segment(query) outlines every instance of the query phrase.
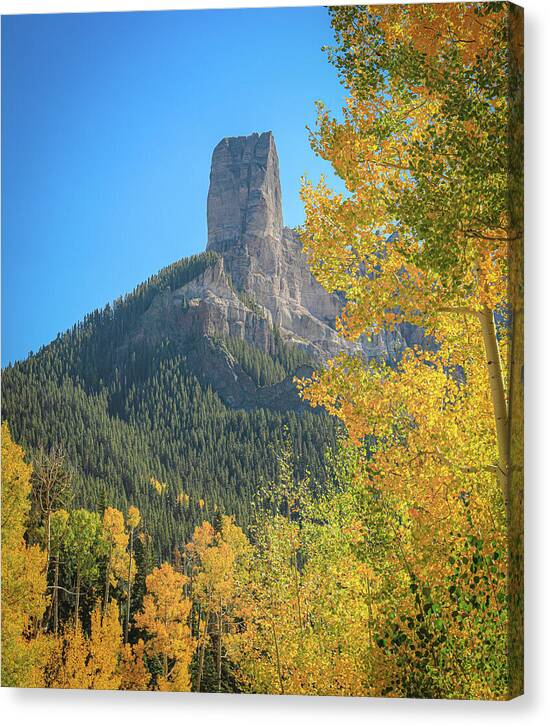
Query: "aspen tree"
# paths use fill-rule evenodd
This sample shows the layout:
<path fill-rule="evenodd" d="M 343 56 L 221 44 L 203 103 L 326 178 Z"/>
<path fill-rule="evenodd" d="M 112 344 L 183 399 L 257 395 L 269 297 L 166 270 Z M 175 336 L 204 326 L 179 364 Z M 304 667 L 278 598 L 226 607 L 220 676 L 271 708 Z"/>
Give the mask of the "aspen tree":
<path fill-rule="evenodd" d="M 2 685 L 17 687 L 39 687 L 43 685 L 43 668 L 47 645 L 42 637 L 29 637 L 36 634 L 36 629 L 48 605 L 46 571 L 47 555 L 36 545 L 28 546 L 24 538 L 30 506 L 32 468 L 25 462 L 23 450 L 12 439 L 7 423 L 2 422 L 2 511 L 1 515 L 2 559 Z"/>
<path fill-rule="evenodd" d="M 130 616 L 131 598 L 131 591 L 134 574 L 132 570 L 134 542 L 134 533 L 141 520 L 141 516 L 138 507 L 130 506 L 128 510 L 127 523 L 130 530 L 129 545 L 128 571 L 127 578 L 127 596 L 125 620 L 124 633 L 124 642 L 128 643 L 128 636 Z"/>
<path fill-rule="evenodd" d="M 102 612 L 105 613 L 108 605 L 111 586 L 116 586 L 118 579 L 127 574 L 129 566 L 129 555 L 127 551 L 129 537 L 126 532 L 123 514 L 118 510 L 108 506 L 104 511 L 102 526 L 102 538 L 106 546 L 107 556 L 103 605 Z"/>
<path fill-rule="evenodd" d="M 147 652 L 158 657 L 162 665 L 162 674 L 159 678 L 157 685 L 160 690 L 174 690 L 185 691 L 190 690 L 189 666 L 194 651 L 195 645 L 191 637 L 188 621 L 191 605 L 190 600 L 185 597 L 183 590 L 187 578 L 174 570 L 168 563 L 164 563 L 159 567 L 155 568 L 146 578 L 147 593 L 144 598 L 142 611 L 135 615 L 136 626 L 146 631 L 148 636 L 145 646 Z"/>
<path fill-rule="evenodd" d="M 341 122 L 319 104 L 318 126 L 311 138 L 314 150 L 331 163 L 346 185 L 347 195 L 333 194 L 322 181 L 316 188 L 306 181 L 302 190 L 307 214 L 302 239 L 316 278 L 329 290 L 342 289 L 348 301 L 338 327 L 349 338 L 378 333 L 404 321 L 422 326 L 438 340 L 458 324 L 475 327 L 483 345 L 484 373 L 489 389 L 497 448 L 493 463 L 506 508 L 509 504 L 509 434 L 507 354 L 502 355 L 501 346 L 513 348 L 514 325 L 497 326 L 497 314 L 510 309 L 512 320 L 521 315 L 520 298 L 509 299 L 509 255 L 519 254 L 522 243 L 522 124 L 521 107 L 522 51 L 520 10 L 506 3 L 458 3 L 439 6 L 359 6 L 333 9 L 331 16 L 338 46 L 329 52 L 348 94 Z"/>

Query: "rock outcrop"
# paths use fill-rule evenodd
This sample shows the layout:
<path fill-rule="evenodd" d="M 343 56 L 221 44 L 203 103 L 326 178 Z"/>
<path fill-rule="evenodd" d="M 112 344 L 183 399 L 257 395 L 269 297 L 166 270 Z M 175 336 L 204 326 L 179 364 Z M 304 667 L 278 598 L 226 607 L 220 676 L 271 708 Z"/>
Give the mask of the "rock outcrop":
<path fill-rule="evenodd" d="M 306 348 L 312 354 L 325 360 L 343 350 L 360 351 L 369 357 L 396 356 L 407 344 L 401 333 L 376 336 L 373 341 L 362 340 L 355 344 L 342 340 L 335 330 L 335 320 L 342 310 L 343 302 L 339 296 L 327 293 L 311 275 L 295 230 L 283 227 L 278 157 L 272 132 L 248 136 L 223 139 L 213 151 L 208 199 L 208 249 L 217 252 L 223 258 L 225 271 L 241 298 L 253 300 L 270 326 L 276 326 L 285 340 Z M 241 335 L 257 345 L 264 345 L 264 340 L 250 340 L 247 332 L 251 326 L 239 319 Z"/>
<path fill-rule="evenodd" d="M 283 227 L 278 157 L 272 132 L 256 134 L 246 137 L 225 138 L 215 147 L 212 158 L 207 208 L 208 236 L 208 248 L 224 254 L 238 255 L 241 249 L 246 257 L 246 243 L 254 239 L 270 242 L 281 239 Z M 268 244 L 263 244 L 264 249 L 268 252 Z"/>
<path fill-rule="evenodd" d="M 418 331 L 410 326 L 352 343 L 341 338 L 336 332 L 335 321 L 345 304 L 339 295 L 327 293 L 310 273 L 297 232 L 283 225 L 278 156 L 272 132 L 223 139 L 213 151 L 207 207 L 208 235 L 207 250 L 217 254 L 217 261 L 198 276 L 179 289 L 166 292 L 155 300 L 145 315 L 142 329 L 180 341 L 237 337 L 269 353 L 273 351 L 275 332 L 285 341 L 303 348 L 314 360 L 324 361 L 342 351 L 358 353 L 368 358 L 397 358 L 405 347 L 418 339 Z M 206 344 L 194 342 L 187 359 L 200 376 L 204 367 L 216 371 L 214 386 L 226 401 L 234 406 L 269 405 L 278 408 L 293 406 L 288 397 L 292 380 L 281 382 L 276 390 L 260 391 L 230 357 Z"/>

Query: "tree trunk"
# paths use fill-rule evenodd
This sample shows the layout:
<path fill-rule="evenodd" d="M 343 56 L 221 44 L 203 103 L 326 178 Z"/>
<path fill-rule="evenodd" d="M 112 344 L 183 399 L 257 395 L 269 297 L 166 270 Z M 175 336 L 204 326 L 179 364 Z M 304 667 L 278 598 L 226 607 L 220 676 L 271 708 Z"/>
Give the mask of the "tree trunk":
<path fill-rule="evenodd" d="M 190 567 L 189 586 L 189 598 L 193 603 L 193 569 L 192 562 Z M 191 607 L 190 620 L 190 625 L 191 635 L 194 636 L 195 630 L 195 606 Z M 198 625 L 200 626 L 200 616 Z M 199 626 L 197 632 L 199 636 Z"/>
<path fill-rule="evenodd" d="M 290 560 L 290 565 L 294 573 L 294 581 L 296 593 L 296 599 L 298 614 L 298 620 L 300 629 L 303 630 L 303 624 L 301 606 L 299 577 L 297 551 L 296 549 L 292 547 L 292 554 Z M 290 527 L 292 522 L 291 515 L 291 506 L 289 498 L 287 496 L 287 517 Z"/>
<path fill-rule="evenodd" d="M 48 502 L 48 507 L 46 513 L 46 576 L 49 572 L 50 559 L 51 539 L 51 518 L 52 510 Z"/>
<path fill-rule="evenodd" d="M 199 671 L 198 669 L 196 688 L 197 692 L 200 692 L 201 687 L 201 683 L 203 672 L 205 652 L 207 633 L 208 626 L 209 620 L 209 611 L 207 611 L 204 622 L 204 629 L 199 660 Z"/>
<path fill-rule="evenodd" d="M 129 555 L 128 578 L 127 600 L 126 609 L 125 621 L 124 634 L 124 643 L 128 642 L 129 623 L 130 615 L 131 593 L 131 578 L 132 570 L 133 548 L 133 538 L 134 530 L 133 527 L 130 531 L 130 550 Z"/>
<path fill-rule="evenodd" d="M 281 696 L 285 694 L 284 688 L 281 669 L 279 650 L 278 645 L 278 641 L 273 618 L 271 614 L 270 619 L 271 627 L 275 649 L 277 671 L 279 682 Z"/>
<path fill-rule="evenodd" d="M 197 614 L 196 635 L 196 636 L 199 641 L 200 637 L 200 629 L 202 621 L 202 610 L 200 605 L 198 605 Z"/>
<path fill-rule="evenodd" d="M 112 563 L 112 545 L 111 543 L 109 554 L 106 571 L 105 590 L 104 594 L 104 598 L 102 612 L 102 618 L 104 617 L 108 603 L 110 591 L 110 578 Z"/>
<path fill-rule="evenodd" d="M 59 554 L 58 552 L 56 559 L 55 565 L 54 584 L 53 605 L 54 625 L 54 634 L 57 635 L 58 633 L 58 626 L 59 620 L 58 616 L 59 612 L 58 602 L 59 598 Z"/>
<path fill-rule="evenodd" d="M 373 650 L 374 645 L 373 640 L 372 626 L 373 624 L 372 610 L 371 597 L 370 578 L 366 578 L 368 596 L 368 600 L 367 604 L 368 608 L 368 627 L 370 646 Z"/>
<path fill-rule="evenodd" d="M 217 678 L 218 692 L 221 692 L 221 668 L 222 646 L 222 606 L 221 601 L 219 605 L 218 618 L 217 648 Z"/>
<path fill-rule="evenodd" d="M 505 505 L 507 512 L 509 504 L 509 438 L 508 431 L 509 425 L 507 404 L 499 348 L 493 314 L 489 308 L 485 307 L 479 314 L 491 395 L 496 431 L 498 450 L 498 469 L 500 482 Z"/>
<path fill-rule="evenodd" d="M 301 601 L 299 575 L 297 563 L 297 552 L 294 551 L 293 560 L 292 566 L 294 571 L 294 581 L 296 593 L 296 599 L 298 615 L 298 618 L 300 630 L 303 630 L 303 623 Z"/>
<path fill-rule="evenodd" d="M 81 576 L 79 567 L 77 571 L 76 584 L 76 590 L 75 613 L 75 625 L 78 623 L 79 617 L 80 593 L 81 583 Z"/>

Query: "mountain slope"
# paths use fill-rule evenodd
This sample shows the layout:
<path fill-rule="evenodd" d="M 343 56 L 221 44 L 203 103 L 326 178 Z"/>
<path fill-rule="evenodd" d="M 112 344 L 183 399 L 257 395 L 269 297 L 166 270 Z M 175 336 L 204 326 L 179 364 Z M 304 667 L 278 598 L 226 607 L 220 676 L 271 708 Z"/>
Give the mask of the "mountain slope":
<path fill-rule="evenodd" d="M 326 466 L 324 453 L 335 444 L 335 423 L 322 413 L 312 412 L 298 397 L 292 380 L 343 349 L 371 357 L 398 355 L 415 333 L 411 330 L 351 344 L 337 337 L 334 320 L 343 307 L 341 297 L 327 294 L 310 274 L 295 231 L 283 227 L 277 154 L 272 133 L 223 140 L 213 152 L 208 201 L 208 244 L 205 253 L 174 263 L 102 311 L 95 311 L 33 356 L 4 370 L 2 416 L 10 422 L 15 439 L 29 450 L 61 444 L 74 464 L 77 502 L 93 509 L 112 504 L 124 509 L 132 502 L 142 509 L 145 524 L 163 556 L 189 536 L 205 513 L 230 512 L 245 526 L 257 486 L 275 477 L 276 461 L 287 428 L 291 437 L 298 474 L 310 472 L 316 482 L 322 482 Z M 153 482 L 167 485 L 159 493 Z"/>
<path fill-rule="evenodd" d="M 276 452 L 283 446 L 284 430 L 288 426 L 301 475 L 307 469 L 322 480 L 325 448 L 334 444 L 335 426 L 328 417 L 307 412 L 296 396 L 289 373 L 305 361 L 302 353 L 285 345 L 274 333 L 272 354 L 232 338 L 212 338 L 194 333 L 169 336 L 169 320 L 152 325 L 151 308 L 193 275 L 199 275 L 216 261 L 215 254 L 209 253 L 172 265 L 111 306 L 95 312 L 33 356 L 4 370 L 2 414 L 9 422 L 15 438 L 29 450 L 61 444 L 76 468 L 76 502 L 96 510 L 109 503 L 124 509 L 132 502 L 142 510 L 145 524 L 161 557 L 186 539 L 205 514 L 213 516 L 215 511 L 230 512 L 246 525 L 254 492 L 261 483 L 275 477 Z M 167 485 L 160 495 L 150 482 L 154 479 Z M 232 385 L 233 397 L 222 383 L 224 374 Z M 212 379 L 226 400 L 212 389 Z"/>

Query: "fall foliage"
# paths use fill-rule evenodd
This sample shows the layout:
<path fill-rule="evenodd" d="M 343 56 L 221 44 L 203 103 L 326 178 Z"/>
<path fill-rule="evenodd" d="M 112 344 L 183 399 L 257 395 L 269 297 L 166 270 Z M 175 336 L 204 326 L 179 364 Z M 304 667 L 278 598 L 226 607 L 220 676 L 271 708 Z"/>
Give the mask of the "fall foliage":
<path fill-rule="evenodd" d="M 326 453 L 327 477 L 320 483 L 308 470 L 298 476 L 288 430 L 280 432 L 283 445 L 269 453 L 274 473 L 270 481 L 258 480 L 247 526 L 215 501 L 179 482 L 175 490 L 149 472 L 138 485 L 153 492 L 154 507 L 189 513 L 192 537 L 170 532 L 171 557 L 160 558 L 137 487 L 129 487 L 124 511 L 105 499 L 94 511 L 73 505 L 74 475 L 62 449 L 26 453 L 13 441 L 7 423 L 2 423 L 2 686 L 475 699 L 506 699 L 522 690 L 522 484 L 522 368 L 521 15 L 508 4 L 500 2 L 336 7 L 330 11 L 337 46 L 327 51 L 348 96 L 341 114 L 333 115 L 320 103 L 311 145 L 345 183 L 345 193 L 335 194 L 324 182 L 302 181 L 306 218 L 300 236 L 315 278 L 329 291 L 339 291 L 346 303 L 337 331 L 350 340 L 405 326 L 415 329 L 417 342 L 397 358 L 370 360 L 342 353 L 296 383 L 303 398 L 339 422 L 337 448 Z"/>
<path fill-rule="evenodd" d="M 372 454 L 363 478 L 364 485 L 398 503 L 400 564 L 419 594 L 423 582 L 432 596 L 436 586 L 453 594 L 447 578 L 455 576 L 455 550 L 466 546 L 462 532 L 469 531 L 479 559 L 497 557 L 491 571 L 502 577 L 497 590 L 474 594 L 480 638 L 488 627 L 476 598 L 491 606 L 498 632 L 486 640 L 504 656 L 507 613 L 505 606 L 507 525 L 519 512 L 509 502 L 521 500 L 521 473 L 513 477 L 510 447 L 510 383 L 519 360 L 508 353 L 518 348 L 522 313 L 520 295 L 509 295 L 509 263 L 522 256 L 521 155 L 522 151 L 520 10 L 505 3 L 439 5 L 347 7 L 331 11 L 338 46 L 329 53 L 348 93 L 341 120 L 334 119 L 320 103 L 317 130 L 310 136 L 314 150 L 332 163 L 349 194 L 333 194 L 322 181 L 316 188 L 305 180 L 302 191 L 307 217 L 301 238 L 316 276 L 329 291 L 342 290 L 348 303 L 338 323 L 341 334 L 352 339 L 407 323 L 423 330 L 423 342 L 403 355 L 401 360 L 374 364 L 342 355 L 301 385 L 304 397 L 343 420 L 353 444 L 368 443 Z M 466 598 L 452 614 L 461 630 L 470 619 Z M 509 694 L 521 692 L 520 667 L 506 677 Z M 520 562 L 508 577 L 514 592 L 520 592 Z M 473 698 L 492 689 L 478 678 Z M 472 577 L 479 590 L 487 583 L 478 573 Z M 411 637 L 400 625 L 396 639 Z M 401 643 L 388 651 L 403 656 Z M 438 618 L 436 628 L 445 629 L 444 619 Z M 469 567 L 476 574 L 476 560 Z"/>
<path fill-rule="evenodd" d="M 137 627 L 146 631 L 149 637 L 146 643 L 147 652 L 160 660 L 162 670 L 158 680 L 158 689 L 164 690 L 190 691 L 188 669 L 193 651 L 193 644 L 187 622 L 191 606 L 190 600 L 184 596 L 183 587 L 186 582 L 186 577 L 178 573 L 167 563 L 163 563 L 160 567 L 156 568 L 147 576 L 146 583 L 147 593 L 143 599 L 143 609 L 134 617 Z"/>
<path fill-rule="evenodd" d="M 39 631 L 39 623 L 48 604 L 45 575 L 46 553 L 37 545 L 28 546 L 24 539 L 30 507 L 31 467 L 25 463 L 22 449 L 13 442 L 7 424 L 2 423 L 2 432 L 2 604 L 2 686 L 40 687 L 44 684 L 41 667 L 46 645 Z"/>

